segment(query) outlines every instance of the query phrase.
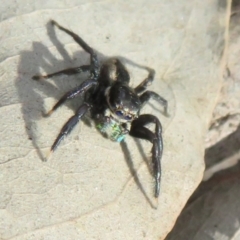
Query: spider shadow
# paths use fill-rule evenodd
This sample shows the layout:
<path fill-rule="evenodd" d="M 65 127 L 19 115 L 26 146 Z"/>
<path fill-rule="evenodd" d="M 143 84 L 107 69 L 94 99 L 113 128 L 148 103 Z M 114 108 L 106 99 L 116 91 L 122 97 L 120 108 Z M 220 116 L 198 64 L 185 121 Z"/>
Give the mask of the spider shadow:
<path fill-rule="evenodd" d="M 33 42 L 32 51 L 24 51 L 20 52 L 20 59 L 18 67 L 18 76 L 15 82 L 16 87 L 18 91 L 19 99 L 22 104 L 21 109 L 25 124 L 26 133 L 34 148 L 35 148 L 40 159 L 44 162 L 45 157 L 37 140 L 37 122 L 43 118 L 43 112 L 45 112 L 44 105 L 44 97 L 52 97 L 57 100 L 67 91 L 81 84 L 87 77 L 83 74 L 77 74 L 73 76 L 56 77 L 51 79 L 50 81 L 46 80 L 42 80 L 36 81 L 31 79 L 33 75 L 38 75 L 42 69 L 47 73 L 51 73 L 74 66 L 80 66 L 89 62 L 89 55 L 83 51 L 76 51 L 71 58 L 68 53 L 56 36 L 54 29 L 49 22 L 47 25 L 47 32 L 51 41 L 63 59 L 56 59 L 46 46 L 39 42 Z M 65 102 L 67 106 L 74 111 L 82 102 L 82 97 L 78 97 L 72 101 Z M 84 123 L 90 126 L 88 119 L 84 118 Z"/>
<path fill-rule="evenodd" d="M 137 171 L 135 170 L 131 155 L 131 153 L 125 141 L 121 141 L 120 145 L 124 154 L 125 160 L 129 169 L 130 172 L 136 184 L 142 193 L 146 200 L 152 208 L 156 209 L 157 207 L 151 200 L 144 189 L 143 185 L 141 184 L 140 180 L 137 175 Z M 140 145 L 140 141 L 138 139 L 134 139 L 141 154 L 143 159 L 147 166 L 150 174 L 153 175 L 152 170 L 151 172 L 151 167 L 148 160 L 147 156 L 145 155 L 141 144 Z"/>
<path fill-rule="evenodd" d="M 77 67 L 86 64 L 89 60 L 89 54 L 82 50 L 81 51 L 74 52 L 72 58 L 61 43 L 56 36 L 55 30 L 50 23 L 47 23 L 47 31 L 49 38 L 61 56 L 62 59 L 58 59 L 50 52 L 48 48 L 40 42 L 33 42 L 33 51 L 24 51 L 20 52 L 20 59 L 18 67 L 18 76 L 15 82 L 16 87 L 18 91 L 19 99 L 22 104 L 21 109 L 25 125 L 27 135 L 41 160 L 45 162 L 45 157 L 41 147 L 39 145 L 37 133 L 37 122 L 44 117 L 42 114 L 45 111 L 44 106 L 44 97 L 52 97 L 58 100 L 64 93 L 83 82 L 86 78 L 86 74 L 78 74 L 71 76 L 55 77 L 50 80 L 42 80 L 36 81 L 32 80 L 32 76 L 40 74 L 41 70 L 47 73 L 51 73 L 71 67 Z M 147 195 L 136 173 L 131 157 L 131 155 L 126 143 L 124 141 L 121 145 L 130 172 L 134 179 L 134 180 L 149 203 L 154 208 L 156 208 Z M 80 97 L 67 102 L 66 105 L 75 112 L 76 108 L 81 105 L 82 100 Z M 139 140 L 136 140 L 137 146 L 144 160 L 148 167 L 149 172 L 152 174 L 151 167 L 141 145 Z M 98 52 L 98 55 L 100 62 L 104 61 L 107 57 Z M 91 126 L 88 118 L 84 118 L 83 121 L 86 125 Z M 119 57 L 123 62 L 134 63 L 125 58 Z M 146 69 L 140 65 L 134 64 L 133 65 Z"/>

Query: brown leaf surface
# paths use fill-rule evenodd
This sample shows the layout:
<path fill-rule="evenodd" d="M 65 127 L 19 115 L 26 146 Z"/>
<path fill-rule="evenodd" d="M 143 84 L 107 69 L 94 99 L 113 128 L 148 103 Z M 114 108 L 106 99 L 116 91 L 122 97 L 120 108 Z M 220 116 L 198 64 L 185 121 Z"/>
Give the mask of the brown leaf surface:
<path fill-rule="evenodd" d="M 221 77 L 224 61 L 224 56 L 229 15 L 229 2 L 221 0 L 207 1 L 168 0 L 158 1 L 69 1 L 21 1 L 17 3 L 10 0 L 1 4 L 1 15 L 0 82 L 1 91 L 0 166 L 1 193 L 0 204 L 0 235 L 2 239 L 134 239 L 163 239 L 171 229 L 180 211 L 201 180 L 204 168 L 204 138 L 222 82 Z M 54 32 L 48 22 L 51 18 L 82 36 L 92 46 L 97 50 L 100 58 L 108 56 L 121 56 L 141 65 L 153 67 L 157 73 L 156 79 L 151 88 L 166 98 L 169 102 L 170 118 L 165 118 L 161 113 L 161 108 L 153 102 L 145 109 L 159 117 L 163 125 L 165 147 L 162 162 L 163 171 L 160 196 L 157 203 L 153 196 L 153 182 L 150 172 L 150 144 L 144 141 L 136 141 L 128 137 L 126 145 L 121 146 L 101 137 L 94 127 L 81 123 L 65 141 L 48 162 L 41 162 L 64 122 L 72 115 L 75 108 L 79 103 L 79 99 L 61 108 L 49 118 L 42 118 L 41 112 L 50 108 L 62 94 L 79 83 L 79 77 L 63 77 L 41 82 L 32 81 L 31 77 L 37 73 L 53 72 L 72 66 L 78 66 L 87 62 L 89 58 L 70 37 L 59 31 Z M 132 64 L 128 64 L 134 86 L 144 79 L 148 73 Z"/>

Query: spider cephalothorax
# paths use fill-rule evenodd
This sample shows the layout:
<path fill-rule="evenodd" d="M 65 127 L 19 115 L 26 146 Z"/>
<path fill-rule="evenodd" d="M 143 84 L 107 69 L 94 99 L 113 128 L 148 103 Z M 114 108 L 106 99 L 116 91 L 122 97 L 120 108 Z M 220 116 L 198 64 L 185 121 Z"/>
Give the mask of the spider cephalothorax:
<path fill-rule="evenodd" d="M 106 91 L 107 102 L 109 107 L 113 114 L 115 114 L 119 120 L 123 122 L 127 121 L 131 121 L 137 117 L 141 107 L 141 102 L 138 95 L 135 92 L 135 91 L 128 86 L 118 81 L 117 81 L 115 82 L 114 82 L 113 86 L 109 87 Z"/>
<path fill-rule="evenodd" d="M 36 80 L 43 78 L 47 79 L 54 76 L 63 75 L 71 75 L 83 72 L 89 72 L 89 78 L 81 84 L 64 95 L 47 114 L 48 116 L 66 101 L 82 94 L 84 95 L 84 101 L 77 110 L 74 116 L 69 119 L 63 127 L 51 148 L 51 153 L 57 148 L 63 138 L 69 134 L 83 116 L 89 111 L 92 118 L 95 122 L 97 129 L 105 136 L 114 141 L 120 142 L 124 140 L 125 136 L 128 134 L 134 137 L 149 140 L 152 144 L 152 152 L 153 172 L 156 184 L 155 189 L 155 197 L 159 197 L 160 188 L 161 166 L 160 160 L 161 160 L 163 148 L 162 135 L 162 128 L 158 118 L 150 114 L 140 114 L 142 107 L 152 98 L 164 106 L 165 114 L 167 111 L 167 101 L 156 93 L 152 91 L 148 91 L 147 88 L 154 79 L 155 71 L 149 68 L 149 76 L 135 88 L 129 87 L 130 77 L 128 71 L 119 59 L 113 58 L 100 65 L 96 54 L 93 49 L 76 34 L 61 26 L 52 20 L 52 24 L 68 34 L 87 52 L 90 54 L 90 64 L 74 68 L 67 69 L 54 73 L 43 76 L 34 76 L 33 79 Z M 155 123 L 155 131 L 153 132 L 144 126 L 150 123 Z"/>

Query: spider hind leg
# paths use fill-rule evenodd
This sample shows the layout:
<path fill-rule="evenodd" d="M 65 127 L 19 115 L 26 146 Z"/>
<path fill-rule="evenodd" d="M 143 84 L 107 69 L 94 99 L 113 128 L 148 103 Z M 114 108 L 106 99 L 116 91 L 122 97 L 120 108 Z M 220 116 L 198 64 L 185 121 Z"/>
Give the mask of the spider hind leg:
<path fill-rule="evenodd" d="M 51 20 L 52 25 L 58 27 L 58 28 L 66 33 L 72 37 L 86 52 L 90 54 L 91 68 L 91 72 L 95 79 L 97 79 L 99 75 L 100 69 L 99 63 L 97 55 L 93 49 L 78 35 L 71 31 L 63 27 L 56 22 L 57 21 Z"/>
<path fill-rule="evenodd" d="M 58 28 L 66 33 L 72 37 L 86 52 L 90 54 L 90 65 L 86 65 L 75 68 L 71 68 L 67 69 L 54 73 L 41 76 L 33 76 L 32 78 L 33 80 L 46 79 L 54 76 L 65 75 L 71 75 L 87 71 L 90 71 L 91 74 L 96 81 L 99 75 L 100 69 L 98 58 L 97 55 L 93 49 L 79 36 L 73 32 L 63 27 L 53 20 L 51 20 L 51 24 L 54 26 L 58 27 Z"/>
<path fill-rule="evenodd" d="M 139 94 L 143 92 L 147 89 L 147 87 L 151 85 L 154 79 L 155 75 L 155 70 L 151 69 L 152 68 L 148 68 L 146 69 L 150 72 L 149 73 L 148 77 L 144 80 L 136 87 L 134 89 L 137 94 Z"/>
<path fill-rule="evenodd" d="M 46 79 L 56 76 L 68 75 L 72 75 L 84 72 L 89 72 L 90 70 L 90 66 L 88 65 L 84 65 L 79 67 L 74 68 L 70 68 L 66 69 L 53 73 L 45 75 L 36 75 L 32 77 L 33 80 L 37 80 Z"/>

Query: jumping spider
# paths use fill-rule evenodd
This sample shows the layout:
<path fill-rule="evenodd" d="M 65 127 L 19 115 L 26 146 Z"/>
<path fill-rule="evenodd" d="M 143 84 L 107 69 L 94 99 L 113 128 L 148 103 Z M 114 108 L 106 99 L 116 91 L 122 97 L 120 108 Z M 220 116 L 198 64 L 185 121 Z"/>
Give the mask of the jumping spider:
<path fill-rule="evenodd" d="M 74 68 L 67 69 L 54 73 L 42 76 L 32 76 L 33 80 L 46 79 L 54 76 L 65 75 L 71 75 L 83 72 L 88 72 L 90 77 L 81 84 L 64 95 L 59 100 L 47 114 L 48 116 L 59 107 L 67 100 L 72 99 L 84 93 L 84 102 L 77 110 L 74 116 L 69 119 L 62 128 L 51 148 L 51 152 L 55 151 L 64 137 L 69 134 L 83 116 L 89 111 L 91 116 L 95 123 L 98 130 L 104 135 L 114 141 L 119 142 L 123 141 L 127 133 L 133 137 L 147 140 L 152 143 L 152 152 L 153 172 L 155 180 L 155 198 L 159 196 L 160 189 L 161 167 L 160 161 L 162 156 L 163 149 L 162 132 L 161 124 L 156 116 L 149 114 L 144 114 L 140 115 L 140 112 L 145 103 L 149 101 L 151 98 L 163 105 L 165 113 L 167 113 L 167 101 L 156 93 L 152 91 L 148 91 L 147 88 L 153 81 L 155 73 L 154 69 L 146 68 L 149 73 L 147 78 L 140 83 L 137 87 L 133 88 L 129 87 L 130 77 L 127 70 L 120 60 L 116 58 L 105 61 L 101 66 L 95 52 L 81 37 L 69 30 L 61 26 L 56 21 L 51 21 L 52 25 L 57 27 L 61 30 L 70 35 L 86 52 L 90 54 L 90 64 Z M 150 123 L 155 123 L 155 131 L 153 132 L 144 126 Z"/>

